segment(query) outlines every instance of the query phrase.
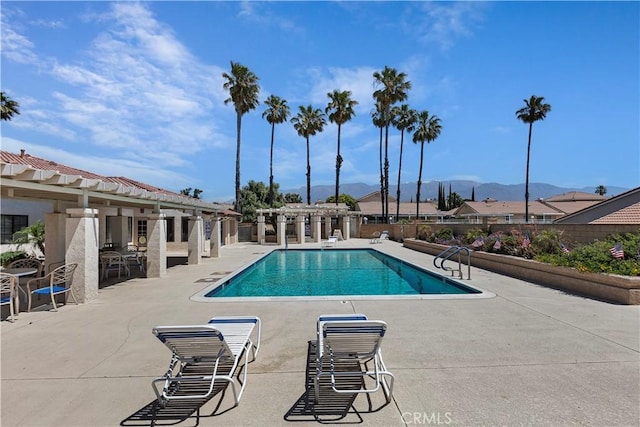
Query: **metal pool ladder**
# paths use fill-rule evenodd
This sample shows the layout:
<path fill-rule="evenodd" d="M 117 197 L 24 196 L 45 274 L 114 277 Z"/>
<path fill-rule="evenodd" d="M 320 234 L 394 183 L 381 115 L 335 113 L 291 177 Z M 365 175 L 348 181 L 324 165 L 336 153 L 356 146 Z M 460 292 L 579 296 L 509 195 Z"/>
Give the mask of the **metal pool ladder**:
<path fill-rule="evenodd" d="M 466 247 L 454 246 L 450 246 L 435 257 L 433 261 L 435 267 L 451 272 L 451 275 L 453 278 L 454 272 L 457 272 L 460 279 L 463 279 L 462 267 L 461 258 L 461 252 L 466 252 L 467 256 L 467 268 L 468 266 L 467 279 L 469 280 L 471 279 L 470 274 L 470 265 L 471 267 L 470 258 L 470 250 Z M 455 256 L 456 254 L 457 256 L 458 265 L 457 269 L 444 265 L 445 262 Z"/>

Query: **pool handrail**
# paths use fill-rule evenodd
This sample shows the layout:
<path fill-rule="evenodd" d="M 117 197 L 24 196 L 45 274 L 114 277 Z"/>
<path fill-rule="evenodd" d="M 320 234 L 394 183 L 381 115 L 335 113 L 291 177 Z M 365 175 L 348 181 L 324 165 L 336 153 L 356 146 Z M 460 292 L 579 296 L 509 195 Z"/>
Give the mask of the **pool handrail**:
<path fill-rule="evenodd" d="M 451 276 L 453 277 L 455 271 L 457 271 L 460 279 L 464 279 L 461 266 L 462 262 L 460 256 L 460 252 L 466 251 L 467 255 L 467 264 L 468 270 L 467 279 L 470 280 L 471 279 L 470 270 L 471 264 L 470 260 L 470 256 L 471 252 L 467 247 L 462 246 L 458 246 L 452 245 L 443 251 L 434 258 L 433 263 L 435 267 L 451 272 Z M 444 262 L 456 255 L 458 255 L 458 268 L 456 269 L 449 267 L 444 266 Z M 438 265 L 438 260 L 440 260 L 440 265 Z"/>

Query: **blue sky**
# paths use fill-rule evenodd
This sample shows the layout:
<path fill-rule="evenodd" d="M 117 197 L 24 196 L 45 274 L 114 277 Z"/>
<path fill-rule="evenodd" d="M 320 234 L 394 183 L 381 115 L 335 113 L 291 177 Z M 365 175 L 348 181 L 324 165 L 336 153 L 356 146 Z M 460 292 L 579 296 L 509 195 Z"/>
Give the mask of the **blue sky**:
<path fill-rule="evenodd" d="M 17 152 L 24 147 L 28 153 L 105 175 L 125 176 L 175 191 L 188 187 L 200 188 L 206 201 L 233 200 L 235 168 L 235 111 L 225 103 L 222 73 L 230 70 L 230 60 L 244 64 L 259 77 L 261 102 L 272 94 L 285 98 L 294 114 L 302 104 L 325 110 L 331 90 L 349 90 L 358 104 L 355 118 L 343 126 L 341 183 L 379 183 L 379 130 L 371 124 L 373 73 L 389 66 L 406 73 L 413 86 L 407 102 L 413 109 L 429 111 L 442 119 L 441 137 L 425 147 L 423 181 L 461 179 L 508 184 L 524 183 L 528 127 L 514 117 L 530 95 L 544 96 L 553 109 L 544 121 L 534 124 L 531 157 L 530 181 L 569 187 L 621 186 L 629 189 L 640 185 L 640 2 L 241 2 L 2 2 L 2 90 L 20 104 L 21 115 L 2 123 L 2 149 Z M 241 185 L 250 180 L 269 182 L 270 125 L 262 118 L 263 104 L 243 117 L 241 160 Z M 289 123 L 275 126 L 274 175 L 282 190 L 306 186 L 306 144 Z M 311 138 L 312 185 L 334 184 L 337 126 L 329 122 L 322 133 Z M 419 146 L 405 138 L 402 182 L 418 180 Z M 391 183 L 397 180 L 399 132 L 390 130 Z"/>

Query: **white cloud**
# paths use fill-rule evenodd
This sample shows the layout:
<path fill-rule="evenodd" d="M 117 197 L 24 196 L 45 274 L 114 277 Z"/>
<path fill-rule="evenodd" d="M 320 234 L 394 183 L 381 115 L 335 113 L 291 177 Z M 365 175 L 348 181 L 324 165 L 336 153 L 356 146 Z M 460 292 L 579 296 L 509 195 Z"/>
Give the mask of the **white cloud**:
<path fill-rule="evenodd" d="M 458 38 L 471 36 L 476 27 L 482 22 L 484 9 L 488 6 L 483 2 L 421 2 L 416 4 L 417 10 L 408 15 L 405 25 L 407 31 L 411 32 L 420 40 L 427 44 L 434 43 L 444 50 L 451 48 Z"/>

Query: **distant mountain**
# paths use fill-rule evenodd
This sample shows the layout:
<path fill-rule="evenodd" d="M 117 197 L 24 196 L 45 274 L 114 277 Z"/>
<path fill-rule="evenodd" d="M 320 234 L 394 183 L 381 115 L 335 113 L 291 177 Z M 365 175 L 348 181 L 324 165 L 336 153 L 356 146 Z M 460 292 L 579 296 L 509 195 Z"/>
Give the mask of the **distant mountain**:
<path fill-rule="evenodd" d="M 439 183 L 444 185 L 446 194 L 450 193 L 449 188 L 464 199 L 470 199 L 474 188 L 476 202 L 489 198 L 507 201 L 524 200 L 525 184 L 506 185 L 495 183 L 481 183 L 465 180 L 453 180 L 451 181 L 432 181 L 423 183 L 421 190 L 421 199 L 437 199 Z M 573 191 L 579 191 L 593 194 L 597 186 L 577 188 L 562 187 L 541 183 L 529 183 L 530 200 L 535 200 Z M 361 183 L 340 184 L 340 192 L 352 196 L 357 199 L 372 192 L 379 191 L 380 186 Z M 311 187 L 311 202 L 324 201 L 335 193 L 335 185 L 318 185 Z M 416 182 L 401 184 L 401 200 L 407 202 L 415 199 L 417 184 Z M 629 190 L 628 188 L 607 186 L 607 196 L 613 196 Z M 306 202 L 306 186 L 295 189 L 282 190 L 282 194 L 291 193 L 298 193 Z M 397 186 L 390 186 L 389 195 L 396 197 Z"/>

